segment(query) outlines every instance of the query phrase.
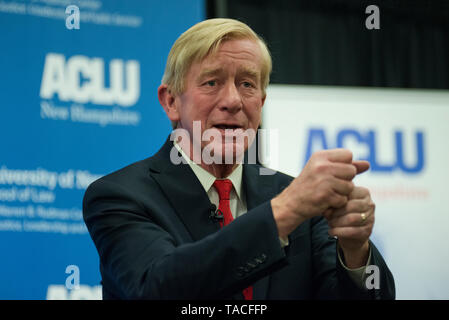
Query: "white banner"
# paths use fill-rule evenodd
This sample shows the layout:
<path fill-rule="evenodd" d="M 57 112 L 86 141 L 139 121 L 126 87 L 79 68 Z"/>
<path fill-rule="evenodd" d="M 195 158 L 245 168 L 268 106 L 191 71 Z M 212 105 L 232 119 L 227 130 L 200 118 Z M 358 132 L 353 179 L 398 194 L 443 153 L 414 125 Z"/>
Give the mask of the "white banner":
<path fill-rule="evenodd" d="M 448 198 L 449 164 L 449 92 L 432 90 L 382 89 L 370 89 L 303 86 L 273 85 L 268 89 L 266 102 L 263 111 L 262 129 L 276 129 L 278 137 L 277 158 L 269 149 L 264 150 L 272 159 L 267 166 L 294 176 L 298 175 L 309 157 L 314 151 L 339 147 L 347 148 L 353 151 L 355 159 L 365 159 L 371 162 L 371 170 L 355 178 L 355 184 L 368 187 L 376 204 L 376 220 L 372 240 L 381 251 L 395 278 L 397 299 L 449 299 L 449 240 L 449 207 L 444 204 Z"/>

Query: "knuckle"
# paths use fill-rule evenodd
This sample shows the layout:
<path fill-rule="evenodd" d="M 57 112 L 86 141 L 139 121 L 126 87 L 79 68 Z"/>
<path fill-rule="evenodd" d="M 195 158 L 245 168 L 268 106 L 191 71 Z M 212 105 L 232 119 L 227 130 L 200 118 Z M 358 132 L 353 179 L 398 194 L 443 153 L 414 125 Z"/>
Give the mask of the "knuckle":
<path fill-rule="evenodd" d="M 354 178 L 357 174 L 357 169 L 354 165 L 350 165 L 349 168 L 351 169 L 349 169 L 351 172 L 351 174 Z"/>
<path fill-rule="evenodd" d="M 348 189 L 349 193 L 353 191 L 355 187 L 354 183 L 352 182 L 354 181 L 348 181 Z"/>
<path fill-rule="evenodd" d="M 355 166 L 353 165 L 348 165 L 348 171 L 347 169 L 348 173 L 347 172 L 348 176 L 348 177 L 350 180 L 354 179 L 357 174 L 357 170 Z"/>
<path fill-rule="evenodd" d="M 347 203 L 347 199 L 346 197 L 334 194 L 331 198 L 331 201 L 335 207 L 339 208 L 345 206 Z"/>
<path fill-rule="evenodd" d="M 350 220 L 350 224 L 352 225 L 356 225 L 360 224 L 360 219 L 361 219 L 359 215 L 353 215 L 349 218 Z"/>
<path fill-rule="evenodd" d="M 347 211 L 350 212 L 358 212 L 359 210 L 359 204 L 355 201 L 353 201 L 349 200 L 346 206 L 347 206 Z"/>
<path fill-rule="evenodd" d="M 364 213 L 368 211 L 369 211 L 369 205 L 366 201 L 362 200 L 356 200 L 358 201 L 354 201 L 354 207 L 353 212 Z"/>
<path fill-rule="evenodd" d="M 328 152 L 328 150 L 320 150 L 315 152 L 314 152 L 311 157 L 312 158 L 314 159 L 321 158 L 325 157 Z"/>
<path fill-rule="evenodd" d="M 361 186 L 360 185 L 359 190 L 360 194 L 364 196 L 365 197 L 369 197 L 370 195 L 369 189 L 365 187 Z"/>
<path fill-rule="evenodd" d="M 354 212 L 354 206 L 353 201 L 349 200 L 346 204 L 345 208 L 348 213 L 350 212 Z"/>
<path fill-rule="evenodd" d="M 353 154 L 351 150 L 347 149 L 343 149 L 345 153 L 345 157 L 346 155 L 347 157 L 352 159 L 353 158 Z"/>
<path fill-rule="evenodd" d="M 321 202 L 322 201 L 328 201 L 326 200 L 330 197 L 329 192 L 327 188 L 323 188 L 318 190 L 317 190 L 315 194 L 317 201 Z"/>
<path fill-rule="evenodd" d="M 367 188 L 360 186 L 355 186 L 352 192 L 352 197 L 355 199 L 361 199 L 359 200 L 366 199 L 370 199 L 369 194 L 369 192 Z"/>
<path fill-rule="evenodd" d="M 329 168 L 329 164 L 323 161 L 321 161 L 316 163 L 315 163 L 314 167 L 314 171 L 316 171 L 318 173 L 324 173 L 328 172 Z"/>

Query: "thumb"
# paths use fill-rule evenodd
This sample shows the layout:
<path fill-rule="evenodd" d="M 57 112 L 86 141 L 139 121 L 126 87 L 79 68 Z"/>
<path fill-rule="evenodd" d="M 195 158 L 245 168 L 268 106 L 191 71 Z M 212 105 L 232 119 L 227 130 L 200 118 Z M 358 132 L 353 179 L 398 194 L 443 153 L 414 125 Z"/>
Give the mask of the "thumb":
<path fill-rule="evenodd" d="M 357 171 L 357 174 L 360 174 L 366 171 L 370 168 L 370 163 L 368 161 L 362 160 L 357 160 L 352 162 L 352 164 L 356 167 Z"/>

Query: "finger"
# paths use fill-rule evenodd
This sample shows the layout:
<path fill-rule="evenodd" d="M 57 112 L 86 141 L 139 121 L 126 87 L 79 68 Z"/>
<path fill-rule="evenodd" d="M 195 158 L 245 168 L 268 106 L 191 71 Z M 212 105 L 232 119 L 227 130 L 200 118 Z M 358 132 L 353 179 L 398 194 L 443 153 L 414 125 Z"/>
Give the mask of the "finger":
<path fill-rule="evenodd" d="M 335 178 L 331 178 L 330 181 L 333 190 L 337 193 L 344 196 L 347 196 L 352 193 L 352 192 L 355 187 L 352 181 L 349 181 Z"/>
<path fill-rule="evenodd" d="M 368 239 L 372 232 L 372 227 L 370 226 L 365 226 L 361 227 L 359 226 L 357 227 L 342 227 L 330 228 L 328 232 L 330 236 L 336 237 L 340 239 L 344 239 L 363 240 Z"/>
<path fill-rule="evenodd" d="M 348 200 L 347 196 L 344 196 L 334 192 L 330 197 L 328 201 L 330 207 L 333 208 L 337 208 L 337 209 L 345 206 Z"/>
<path fill-rule="evenodd" d="M 349 194 L 349 198 L 350 200 L 354 199 L 358 199 L 371 198 L 369 190 L 367 188 L 359 186 L 355 186 L 351 193 Z"/>
<path fill-rule="evenodd" d="M 348 213 L 365 213 L 368 211 L 372 209 L 371 202 L 366 200 L 367 199 L 352 199 L 346 204 L 345 208 Z"/>
<path fill-rule="evenodd" d="M 371 201 L 368 201 L 364 199 L 352 199 L 347 202 L 345 206 L 338 209 L 335 209 L 332 213 L 331 218 L 335 218 L 340 217 L 346 215 L 350 213 L 355 213 L 359 214 L 361 213 L 365 213 L 369 211 L 373 208 Z"/>
<path fill-rule="evenodd" d="M 368 161 L 360 160 L 355 160 L 357 161 L 352 161 L 352 164 L 356 167 L 357 171 L 357 174 L 360 174 L 366 171 L 370 168 L 370 163 Z"/>
<path fill-rule="evenodd" d="M 328 150 L 327 151 L 328 160 L 332 162 L 338 162 L 347 163 L 351 164 L 353 155 L 351 151 L 346 149 L 340 149 L 342 148 L 338 149 L 334 149 Z"/>
<path fill-rule="evenodd" d="M 346 207 L 346 205 L 340 208 L 334 209 L 331 216 L 330 215 L 330 219 L 334 219 L 336 218 L 344 215 L 347 214 Z"/>
<path fill-rule="evenodd" d="M 333 163 L 331 167 L 331 174 L 335 177 L 340 179 L 349 180 L 353 180 L 357 173 L 357 170 L 355 166 L 351 164 L 341 163 Z"/>
<path fill-rule="evenodd" d="M 333 217 L 327 221 L 329 222 L 328 223 L 331 228 L 348 227 L 358 227 L 370 225 L 374 223 L 374 216 L 369 212 L 365 212 L 367 213 L 352 213 L 337 217 Z"/>

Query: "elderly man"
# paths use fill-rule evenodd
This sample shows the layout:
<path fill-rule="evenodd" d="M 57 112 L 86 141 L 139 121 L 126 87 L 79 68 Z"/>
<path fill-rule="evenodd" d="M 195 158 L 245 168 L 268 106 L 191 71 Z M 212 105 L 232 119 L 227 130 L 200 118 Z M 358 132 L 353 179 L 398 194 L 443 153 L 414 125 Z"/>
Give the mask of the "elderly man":
<path fill-rule="evenodd" d="M 367 190 L 353 185 L 352 178 L 369 168 L 369 162 L 353 161 L 351 151 L 342 149 L 321 151 L 314 154 L 298 177 L 293 178 L 278 172 L 271 175 L 260 175 L 260 165 L 239 162 L 252 142 L 251 138 L 237 139 L 240 133 L 258 129 L 271 69 L 271 59 L 266 44 L 246 25 L 233 19 L 210 19 L 197 24 L 180 36 L 171 49 L 162 83 L 158 90 L 159 100 L 175 129 L 182 132 L 182 139 L 168 139 L 157 154 L 97 180 L 87 189 L 84 200 L 84 219 L 99 253 L 104 299 L 373 299 L 393 299 L 395 295 L 393 278 L 380 254 L 369 239 L 374 223 L 374 205 Z"/>

